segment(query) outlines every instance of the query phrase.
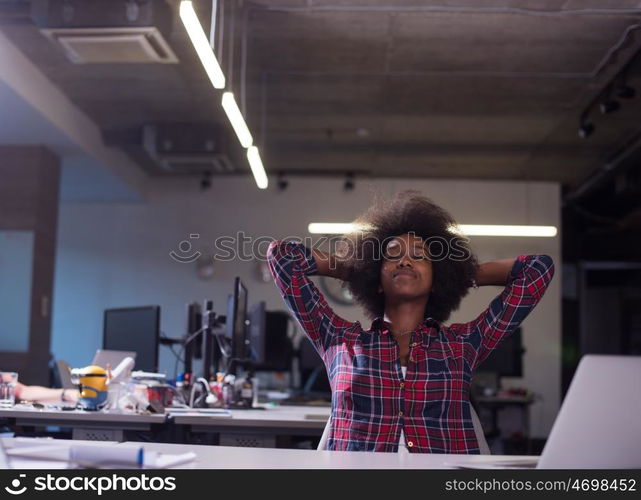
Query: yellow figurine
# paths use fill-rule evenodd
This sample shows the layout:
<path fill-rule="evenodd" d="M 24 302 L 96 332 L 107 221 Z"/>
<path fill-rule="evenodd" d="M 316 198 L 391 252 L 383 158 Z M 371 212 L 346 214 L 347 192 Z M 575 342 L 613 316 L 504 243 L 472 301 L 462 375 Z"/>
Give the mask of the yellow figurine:
<path fill-rule="evenodd" d="M 108 394 L 107 373 L 105 369 L 99 366 L 93 365 L 85 367 L 73 369 L 71 373 L 73 383 L 78 385 L 80 396 L 78 402 L 81 407 L 87 410 L 95 411 L 100 409 L 106 404 Z"/>

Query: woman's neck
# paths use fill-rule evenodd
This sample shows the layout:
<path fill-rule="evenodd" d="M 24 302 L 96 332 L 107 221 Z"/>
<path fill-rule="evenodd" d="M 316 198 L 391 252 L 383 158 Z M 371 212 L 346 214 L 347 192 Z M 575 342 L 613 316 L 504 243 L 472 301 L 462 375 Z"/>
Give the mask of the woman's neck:
<path fill-rule="evenodd" d="M 396 336 L 412 331 L 424 320 L 426 301 L 417 301 L 415 302 L 405 302 L 386 306 L 384 316 L 384 320 L 388 322 L 392 325 L 392 333 Z"/>

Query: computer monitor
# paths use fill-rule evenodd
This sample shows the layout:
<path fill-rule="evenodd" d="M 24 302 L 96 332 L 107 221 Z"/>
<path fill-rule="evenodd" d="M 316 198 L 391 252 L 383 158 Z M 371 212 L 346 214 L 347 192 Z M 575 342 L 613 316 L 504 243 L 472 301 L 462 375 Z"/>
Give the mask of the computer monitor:
<path fill-rule="evenodd" d="M 477 371 L 484 373 L 495 373 L 501 376 L 523 377 L 522 360 L 523 354 L 525 351 L 522 344 L 522 331 L 520 326 L 498 345 L 486 359 L 482 362 Z"/>
<path fill-rule="evenodd" d="M 250 345 L 254 361 L 253 365 L 256 371 L 270 371 L 289 372 L 292 367 L 293 346 L 288 334 L 290 315 L 284 311 L 265 311 L 265 303 L 258 303 L 251 311 L 249 319 Z"/>
<path fill-rule="evenodd" d="M 249 313 L 249 334 L 250 356 L 255 366 L 259 366 L 264 364 L 266 360 L 266 344 L 265 339 L 266 317 L 266 303 L 262 301 L 253 306 Z"/>
<path fill-rule="evenodd" d="M 136 351 L 136 369 L 154 372 L 158 370 L 158 351 L 160 332 L 160 306 L 147 306 L 143 307 L 137 307 L 108 309 L 104 311 L 103 349 L 122 351 Z"/>
<path fill-rule="evenodd" d="M 331 388 L 324 363 L 310 340 L 305 337 L 300 342 L 298 355 L 301 378 L 301 388 L 304 392 L 311 393 L 331 394 Z"/>
<path fill-rule="evenodd" d="M 203 342 L 203 335 L 197 333 L 202 328 L 202 314 L 200 305 L 197 302 L 187 303 L 187 317 L 186 332 L 183 338 L 184 346 L 184 369 L 185 373 L 191 373 L 193 368 L 192 362 L 194 358 L 200 360 L 203 356 L 202 348 Z"/>
<path fill-rule="evenodd" d="M 234 294 L 228 298 L 228 305 L 226 325 L 226 332 L 231 341 L 231 358 L 238 361 L 248 359 L 247 346 L 247 327 L 246 323 L 247 311 L 247 300 L 248 296 L 246 288 L 237 276 L 234 283 Z"/>

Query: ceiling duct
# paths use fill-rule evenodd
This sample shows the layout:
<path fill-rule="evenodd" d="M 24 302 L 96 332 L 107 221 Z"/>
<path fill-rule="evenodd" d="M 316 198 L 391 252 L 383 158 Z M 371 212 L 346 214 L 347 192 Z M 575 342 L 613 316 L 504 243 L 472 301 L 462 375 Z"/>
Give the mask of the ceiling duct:
<path fill-rule="evenodd" d="M 62 47 L 70 61 L 77 64 L 148 63 L 177 63 L 178 59 L 164 36 L 169 33 L 172 21 L 172 12 L 167 3 L 161 0 L 112 0 L 108 2 L 101 0 L 37 0 L 32 3 L 32 19 L 44 35 Z"/>
<path fill-rule="evenodd" d="M 154 163 L 162 171 L 158 173 L 173 174 L 194 175 L 209 172 L 220 175 L 235 173 L 236 169 L 228 155 L 223 149 L 225 138 L 221 128 L 216 125 L 202 124 L 169 124 L 167 125 L 147 125 L 143 127 L 143 148 Z"/>
<path fill-rule="evenodd" d="M 54 41 L 60 44 L 71 62 L 78 64 L 141 63 L 177 63 L 178 59 L 160 33 L 156 28 L 99 28 L 81 29 L 77 28 L 63 29 L 44 29 L 40 31 Z"/>

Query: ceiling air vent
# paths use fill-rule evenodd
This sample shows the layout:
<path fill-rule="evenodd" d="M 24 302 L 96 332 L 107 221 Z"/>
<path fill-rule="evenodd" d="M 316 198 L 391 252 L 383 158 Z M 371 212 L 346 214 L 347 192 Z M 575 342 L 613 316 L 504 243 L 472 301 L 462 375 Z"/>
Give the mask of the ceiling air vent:
<path fill-rule="evenodd" d="M 162 125 L 147 125 L 143 127 L 142 146 L 144 150 L 162 173 L 190 175 L 199 174 L 206 171 L 216 174 L 229 174 L 237 172 L 235 166 L 222 146 L 227 142 L 219 126 L 215 125 L 191 124 L 164 124 Z"/>
<path fill-rule="evenodd" d="M 160 32 L 154 27 L 120 27 L 116 28 L 67 28 L 41 29 L 42 33 L 61 46 L 70 60 L 76 64 L 145 63 L 177 63 L 178 59 Z"/>

